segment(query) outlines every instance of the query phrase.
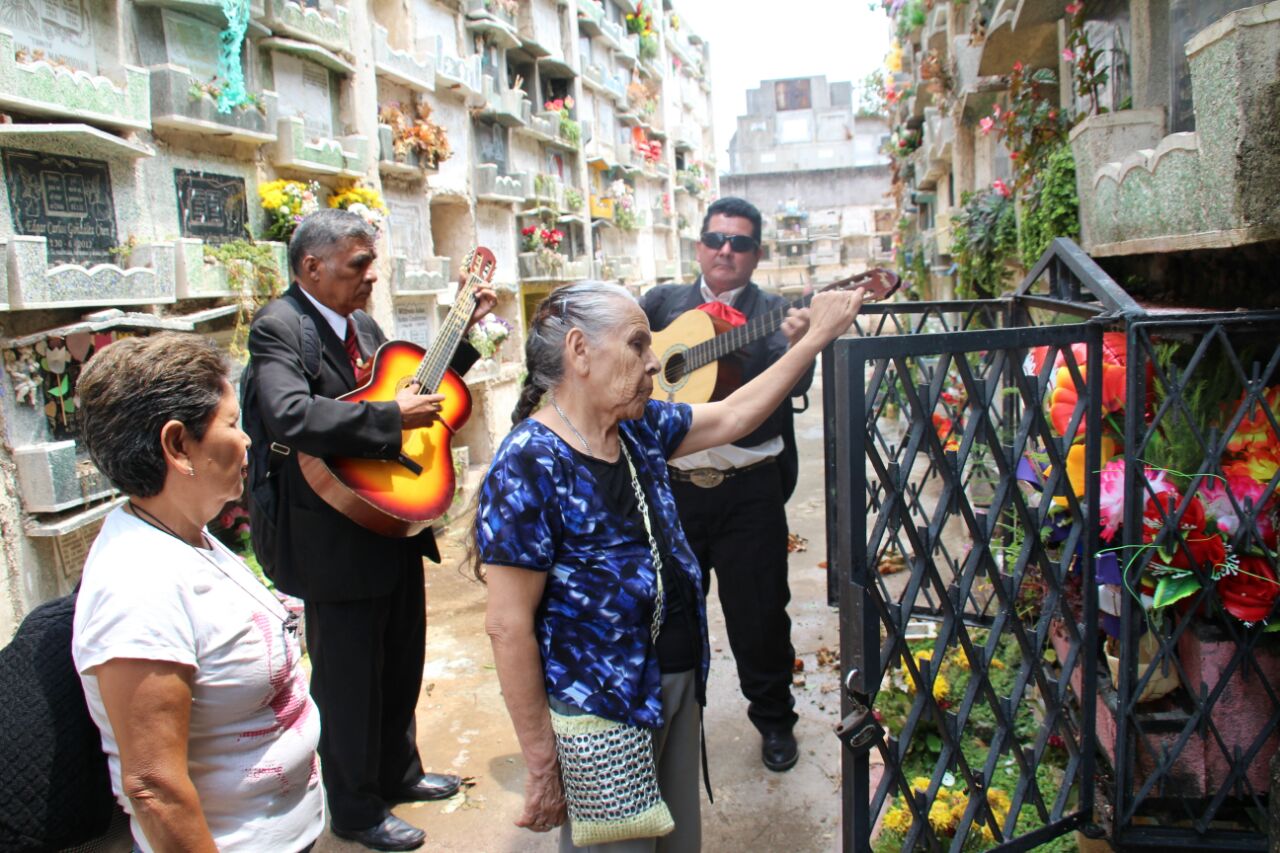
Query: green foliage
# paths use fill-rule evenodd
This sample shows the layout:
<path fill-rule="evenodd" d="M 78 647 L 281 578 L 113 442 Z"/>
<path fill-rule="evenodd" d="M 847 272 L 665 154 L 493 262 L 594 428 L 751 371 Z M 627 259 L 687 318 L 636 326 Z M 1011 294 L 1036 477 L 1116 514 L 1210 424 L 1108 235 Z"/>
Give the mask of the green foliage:
<path fill-rule="evenodd" d="M 993 190 L 979 193 L 969 192 L 962 197 L 962 209 L 952 217 L 952 244 L 951 253 L 958 270 L 957 296 L 964 299 L 979 298 L 992 298 L 1001 293 L 1009 274 L 1007 262 L 1017 256 L 1018 232 L 1014 204 L 1010 199 Z"/>
<path fill-rule="evenodd" d="M 1206 358 L 1200 364 L 1194 377 L 1182 384 L 1189 352 L 1186 346 L 1175 343 L 1157 343 L 1154 348 L 1156 364 L 1167 378 L 1163 380 L 1157 375 L 1152 376 L 1152 388 L 1157 399 L 1166 399 L 1174 386 L 1181 386 L 1182 405 L 1176 405 L 1170 408 L 1160 422 L 1159 428 L 1154 430 L 1142 454 L 1145 461 L 1171 473 L 1179 484 L 1185 485 L 1187 476 L 1200 471 L 1208 461 L 1202 440 L 1209 427 L 1220 423 L 1224 412 L 1233 413 L 1243 389 L 1228 358 Z M 1241 362 L 1249 364 L 1248 353 L 1241 352 Z"/>
<path fill-rule="evenodd" d="M 572 213 L 579 213 L 581 209 L 583 201 L 583 196 L 579 191 L 573 188 L 567 187 L 564 192 L 564 197 L 566 206 Z"/>
<path fill-rule="evenodd" d="M 1020 63 L 1016 63 L 1010 75 L 1008 107 L 1002 112 L 997 109 L 991 118 L 994 124 L 989 124 L 987 119 L 982 119 L 981 127 L 995 126 L 1008 147 L 1015 172 L 1015 187 L 1019 189 L 1026 187 L 1034 176 L 1044 168 L 1047 157 L 1065 142 L 1066 126 L 1056 105 L 1058 82 L 1056 73 L 1052 69 L 1042 68 L 1026 73 Z"/>
<path fill-rule="evenodd" d="M 896 22 L 897 37 L 901 41 L 906 41 L 908 34 L 912 31 L 924 26 L 927 14 L 923 0 L 906 0 L 897 15 Z"/>
<path fill-rule="evenodd" d="M 916 658 L 918 667 L 930 670 L 933 697 L 945 711 L 960 706 L 974 677 L 984 670 L 991 689 L 1001 698 L 1011 698 L 1020 679 L 1023 662 L 1017 640 L 1006 632 L 995 644 L 987 662 L 990 635 L 982 629 L 969 629 L 979 660 L 970 660 L 960 646 L 950 646 L 940 661 L 932 661 L 935 640 L 910 641 L 908 653 Z M 874 703 L 889 734 L 901 734 L 917 700 L 918 689 L 901 661 L 889 671 Z M 921 715 L 901 763 L 903 774 L 912 785 L 934 775 L 944 743 L 930 710 Z M 979 768 L 988 764 L 991 745 L 1000 727 L 982 690 L 972 707 L 961 738 L 961 751 L 969 767 Z M 1036 784 L 1045 795 L 1055 795 L 1063 785 L 1067 754 L 1064 749 L 1050 746 L 1035 769 Z M 1014 705 L 1013 733 L 1020 742 L 1029 743 L 1039 736 L 1044 724 L 1037 701 L 1020 701 Z M 1019 788 L 1021 769 L 1005 743 L 1005 752 L 996 759 L 989 789 L 1010 795 Z M 881 835 L 873 849 L 879 853 L 901 850 L 905 835 L 894 829 L 891 815 L 886 815 Z M 1021 836 L 1042 826 L 1034 806 L 1024 804 L 1016 823 L 1016 832 Z M 991 845 L 976 821 L 968 838 L 963 840 L 958 850 L 987 850 Z M 955 759 L 947 769 L 954 775 L 950 789 L 945 782 L 938 799 L 963 797 L 964 787 Z M 930 813 L 935 832 L 949 839 L 954 832 L 955 815 Z M 1055 678 L 1056 657 L 1049 648 L 1042 663 L 1051 681 Z M 900 792 L 894 793 L 893 809 L 906 810 Z M 1072 850 L 1073 845 L 1038 848 L 1049 850 Z"/>
<path fill-rule="evenodd" d="M 247 356 L 245 348 L 250 321 L 258 309 L 279 295 L 283 288 L 283 279 L 276 264 L 276 257 L 271 246 L 246 239 L 231 241 L 215 246 L 205 245 L 204 250 L 206 262 L 219 263 L 225 268 L 229 285 L 239 298 L 239 310 L 230 350 L 236 356 Z"/>
<path fill-rule="evenodd" d="M 1085 28 L 1085 3 L 1075 3 L 1075 11 L 1071 16 L 1064 57 L 1070 65 L 1074 92 L 1079 98 L 1089 100 L 1089 115 L 1107 111 L 1099 103 L 1100 90 L 1108 83 L 1109 71 L 1106 65 L 1106 52 L 1090 45 Z M 1084 118 L 1083 114 L 1076 117 L 1077 122 Z"/>
<path fill-rule="evenodd" d="M 886 116 L 888 112 L 888 106 L 885 95 L 886 89 L 885 73 L 883 69 L 877 69 L 862 79 L 857 96 L 856 110 L 859 116 L 880 117 Z"/>
<path fill-rule="evenodd" d="M 1019 237 L 1020 249 L 1023 265 L 1029 268 L 1035 263 L 1056 237 L 1069 237 L 1078 240 L 1080 235 L 1079 204 L 1076 190 L 1074 158 L 1070 146 L 1064 142 L 1046 157 L 1044 169 L 1035 177 L 1024 195 Z"/>
<path fill-rule="evenodd" d="M 658 49 L 657 36 L 653 34 L 649 34 L 640 36 L 638 52 L 639 58 L 643 61 L 647 61 L 655 59 L 658 53 Z"/>
<path fill-rule="evenodd" d="M 581 138 L 581 130 L 579 122 L 562 114 L 559 123 L 559 135 L 566 143 L 574 147 L 579 147 Z"/>

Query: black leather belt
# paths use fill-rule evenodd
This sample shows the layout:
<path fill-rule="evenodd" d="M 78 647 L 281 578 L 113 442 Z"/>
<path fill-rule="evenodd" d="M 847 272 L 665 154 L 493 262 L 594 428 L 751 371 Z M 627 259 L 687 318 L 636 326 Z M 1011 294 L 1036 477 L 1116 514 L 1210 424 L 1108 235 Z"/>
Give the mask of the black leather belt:
<path fill-rule="evenodd" d="M 777 457 L 770 457 L 748 465 L 724 470 L 706 467 L 687 470 L 669 467 L 670 475 L 673 481 L 688 482 L 702 488 L 713 488 L 719 485 L 729 478 L 775 463 Z"/>

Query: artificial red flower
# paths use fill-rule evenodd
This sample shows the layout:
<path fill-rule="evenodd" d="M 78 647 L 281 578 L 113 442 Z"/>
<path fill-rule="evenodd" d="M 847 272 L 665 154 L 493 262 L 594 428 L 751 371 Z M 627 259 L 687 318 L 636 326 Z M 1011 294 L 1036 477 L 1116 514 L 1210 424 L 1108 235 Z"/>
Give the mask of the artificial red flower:
<path fill-rule="evenodd" d="M 995 192 L 1004 198 L 1008 199 L 1012 197 L 1012 192 L 1005 182 L 997 178 L 993 183 L 992 187 Z"/>
<path fill-rule="evenodd" d="M 1079 2 L 1079 0 L 1075 0 L 1075 2 L 1068 3 L 1064 10 L 1070 15 L 1077 15 L 1083 8 L 1083 2 Z"/>
<path fill-rule="evenodd" d="M 522 229 L 521 232 L 522 236 L 527 237 L 533 235 L 537 229 L 537 225 L 531 225 Z"/>
<path fill-rule="evenodd" d="M 1242 555 L 1235 573 L 1225 573 L 1217 580 L 1216 588 L 1225 610 L 1247 625 L 1263 621 L 1271 614 L 1275 599 L 1280 593 L 1280 582 L 1274 569 L 1264 557 L 1252 555 Z"/>

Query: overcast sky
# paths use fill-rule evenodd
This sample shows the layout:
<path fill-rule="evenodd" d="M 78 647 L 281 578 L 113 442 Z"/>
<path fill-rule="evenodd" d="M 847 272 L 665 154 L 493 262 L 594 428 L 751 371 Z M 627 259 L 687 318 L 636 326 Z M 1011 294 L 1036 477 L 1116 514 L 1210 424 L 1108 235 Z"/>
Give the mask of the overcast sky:
<path fill-rule="evenodd" d="M 882 64 L 890 42 L 890 21 L 877 4 L 872 12 L 870 0 L 676 0 L 675 6 L 694 31 L 711 43 L 711 72 L 717 161 L 722 170 L 728 166 L 727 146 L 736 126 L 736 116 L 746 113 L 745 91 L 757 87 L 762 80 L 825 74 L 829 80 L 858 82 Z"/>

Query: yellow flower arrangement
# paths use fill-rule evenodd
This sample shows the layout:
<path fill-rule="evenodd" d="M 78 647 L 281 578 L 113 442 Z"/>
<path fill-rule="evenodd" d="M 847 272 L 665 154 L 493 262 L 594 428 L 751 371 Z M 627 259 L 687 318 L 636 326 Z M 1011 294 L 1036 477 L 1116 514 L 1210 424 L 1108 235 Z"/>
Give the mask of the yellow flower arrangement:
<path fill-rule="evenodd" d="M 287 242 L 303 218 L 319 209 L 319 184 L 315 182 L 306 183 L 282 179 L 258 185 L 258 190 L 263 210 L 267 213 L 266 238 Z"/>
<path fill-rule="evenodd" d="M 369 224 L 375 228 L 380 228 L 388 210 L 378 190 L 356 183 L 342 189 L 329 198 L 329 208 L 347 210 L 360 216 Z"/>

